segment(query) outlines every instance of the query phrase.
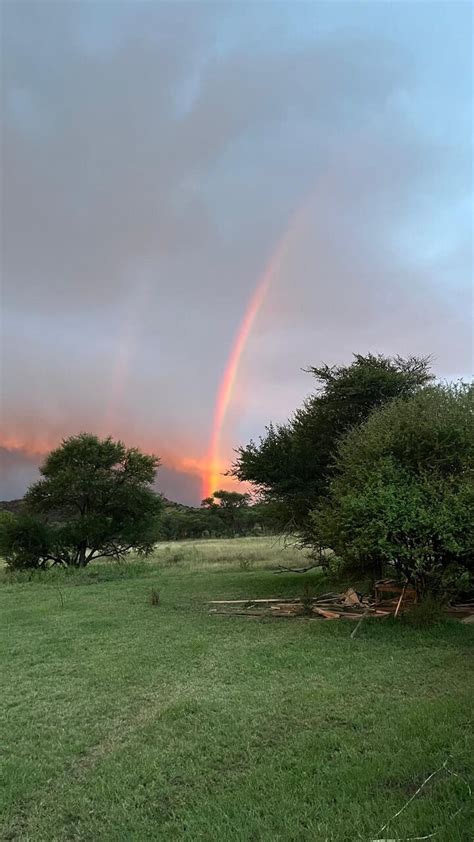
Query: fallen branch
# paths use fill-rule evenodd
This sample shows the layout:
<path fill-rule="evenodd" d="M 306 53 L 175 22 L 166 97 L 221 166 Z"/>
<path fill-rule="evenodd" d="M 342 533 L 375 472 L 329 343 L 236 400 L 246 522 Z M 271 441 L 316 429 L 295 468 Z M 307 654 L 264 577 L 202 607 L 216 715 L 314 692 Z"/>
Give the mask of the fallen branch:
<path fill-rule="evenodd" d="M 312 569 L 318 568 L 322 566 L 319 562 L 300 568 L 288 567 L 281 565 L 272 572 L 276 573 L 276 574 L 284 572 L 299 573 L 303 573 L 307 572 Z"/>
<path fill-rule="evenodd" d="M 358 631 L 358 630 L 364 619 L 370 611 L 371 609 L 372 608 L 368 607 L 367 608 L 362 615 L 359 620 L 357 624 L 353 630 L 350 636 L 351 639 L 354 639 Z"/>
<path fill-rule="evenodd" d="M 447 758 L 442 765 L 428 776 L 418 788 L 415 792 L 405 803 L 380 829 L 378 833 L 382 833 L 394 819 L 401 815 L 401 814 L 417 796 L 431 779 L 441 771 L 446 768 L 448 760 Z"/>
<path fill-rule="evenodd" d="M 397 617 L 407 589 L 408 581 L 404 586 L 400 595 L 400 597 L 398 601 L 394 615 L 395 619 Z"/>
<path fill-rule="evenodd" d="M 472 797 L 472 791 L 468 782 L 460 775 L 450 769 L 447 765 L 449 756 L 440 767 L 433 772 L 427 777 L 416 791 L 406 802 L 380 829 L 378 833 L 382 833 L 394 819 L 395 819 L 404 811 L 423 789 L 428 782 L 439 773 L 444 770 L 451 775 L 456 777 L 463 781 L 467 788 L 470 797 Z M 371 839 L 370 842 L 418 842 L 418 840 L 425 840 L 430 839 L 437 835 L 442 828 L 439 828 L 435 831 L 426 835 L 414 837 L 410 837 L 400 840 L 379 837 L 375 839 Z M 464 805 L 461 805 L 449 818 L 449 822 L 453 820 L 463 809 Z"/>

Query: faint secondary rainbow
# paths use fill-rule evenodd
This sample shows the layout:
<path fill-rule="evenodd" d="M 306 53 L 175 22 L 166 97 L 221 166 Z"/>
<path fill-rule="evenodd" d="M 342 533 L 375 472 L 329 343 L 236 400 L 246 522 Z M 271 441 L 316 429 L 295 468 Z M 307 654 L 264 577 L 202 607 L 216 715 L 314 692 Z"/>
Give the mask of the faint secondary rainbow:
<path fill-rule="evenodd" d="M 124 404 L 133 359 L 138 347 L 138 342 L 143 315 L 148 307 L 151 293 L 150 282 L 143 281 L 134 287 L 133 295 L 127 303 L 124 322 L 124 328 L 120 334 L 117 352 L 113 359 L 113 367 L 109 384 L 104 412 L 102 419 L 101 428 L 106 435 L 117 432 L 123 422 Z"/>
<path fill-rule="evenodd" d="M 265 268 L 250 299 L 234 340 L 218 390 L 215 405 L 211 435 L 205 473 L 203 479 L 203 497 L 211 496 L 213 492 L 219 488 L 222 483 L 221 459 L 220 455 L 222 434 L 228 410 L 232 400 L 241 361 L 252 328 L 266 298 L 274 278 L 280 268 L 300 221 L 308 206 L 308 202 L 304 202 L 292 217 L 288 226 Z"/>

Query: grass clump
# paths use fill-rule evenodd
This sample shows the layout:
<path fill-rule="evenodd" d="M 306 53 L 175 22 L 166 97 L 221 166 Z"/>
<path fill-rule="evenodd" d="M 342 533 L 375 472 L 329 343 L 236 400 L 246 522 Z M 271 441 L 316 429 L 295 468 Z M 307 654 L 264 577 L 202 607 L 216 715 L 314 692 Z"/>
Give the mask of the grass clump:
<path fill-rule="evenodd" d="M 154 588 L 152 588 L 150 595 L 150 604 L 153 606 L 158 606 L 160 603 L 160 596 L 159 591 Z"/>
<path fill-rule="evenodd" d="M 403 616 L 403 622 L 414 627 L 423 628 L 434 624 L 446 622 L 446 616 L 443 611 L 443 606 L 441 602 L 431 597 L 426 598 L 410 607 Z"/>
<path fill-rule="evenodd" d="M 55 566 L 45 570 L 38 569 L 30 570 L 11 570 L 5 567 L 0 571 L 0 584 L 20 584 L 49 585 L 53 584 L 76 585 L 89 585 L 137 578 L 150 573 L 150 566 L 144 561 L 132 556 L 129 560 L 119 561 L 102 561 L 93 563 L 84 568 Z"/>

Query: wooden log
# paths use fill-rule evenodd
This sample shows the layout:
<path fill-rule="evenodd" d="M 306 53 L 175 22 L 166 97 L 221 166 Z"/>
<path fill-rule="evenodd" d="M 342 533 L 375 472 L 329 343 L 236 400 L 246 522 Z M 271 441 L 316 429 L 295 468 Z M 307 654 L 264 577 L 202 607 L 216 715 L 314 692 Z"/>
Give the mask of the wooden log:
<path fill-rule="evenodd" d="M 272 603 L 279 603 L 283 601 L 281 598 L 259 599 L 254 599 L 248 598 L 250 599 L 224 600 L 213 600 L 208 602 L 208 604 L 213 605 L 244 605 Z"/>
<path fill-rule="evenodd" d="M 340 615 L 338 612 L 333 611 L 321 608 L 317 606 L 313 606 L 312 613 L 323 617 L 326 619 L 339 619 Z"/>
<path fill-rule="evenodd" d="M 345 605 L 360 605 L 361 603 L 359 598 L 356 592 L 353 588 L 349 588 L 343 595 L 343 601 Z"/>
<path fill-rule="evenodd" d="M 232 616 L 238 616 L 255 617 L 260 618 L 266 615 L 262 612 L 240 611 L 228 611 L 216 610 L 212 612 L 215 615 L 223 615 L 231 617 Z"/>

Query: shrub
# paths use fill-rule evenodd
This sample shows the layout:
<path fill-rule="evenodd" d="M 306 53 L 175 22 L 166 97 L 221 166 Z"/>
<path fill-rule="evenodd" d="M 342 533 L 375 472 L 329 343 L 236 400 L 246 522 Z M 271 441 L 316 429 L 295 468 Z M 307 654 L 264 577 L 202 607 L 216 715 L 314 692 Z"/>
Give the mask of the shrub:
<path fill-rule="evenodd" d="M 349 563 L 376 576 L 387 564 L 413 583 L 421 597 L 429 593 L 441 599 L 452 594 L 458 589 L 468 590 L 468 580 L 473 571 L 474 521 L 473 464 L 473 387 L 459 385 L 429 387 L 411 398 L 398 400 L 373 414 L 366 422 L 348 434 L 341 442 L 336 459 L 337 475 L 331 484 L 329 499 L 311 514 L 313 543 L 323 542 Z"/>
<path fill-rule="evenodd" d="M 150 599 L 150 604 L 153 606 L 158 606 L 160 603 L 160 596 L 159 592 L 155 589 L 154 588 L 151 590 Z"/>
<path fill-rule="evenodd" d="M 442 604 L 431 596 L 427 596 L 423 601 L 412 606 L 403 616 L 404 622 L 412 626 L 421 628 L 430 625 L 446 621 L 446 616 L 443 612 Z"/>
<path fill-rule="evenodd" d="M 5 512 L 0 515 L 0 554 L 6 561 L 9 568 L 18 570 L 31 569 L 42 569 L 48 564 L 50 553 L 52 552 L 53 536 L 51 529 L 45 524 L 33 517 L 26 515 L 15 516 L 11 513 Z"/>
<path fill-rule="evenodd" d="M 241 570 L 245 571 L 249 571 L 253 566 L 253 560 L 247 556 L 241 556 L 239 559 L 239 566 Z"/>
<path fill-rule="evenodd" d="M 183 549 L 171 549 L 170 547 L 166 547 L 163 555 L 164 559 L 164 563 L 168 566 L 173 566 L 177 565 L 181 563 L 185 560 L 186 555 Z"/>

